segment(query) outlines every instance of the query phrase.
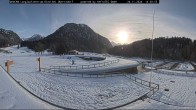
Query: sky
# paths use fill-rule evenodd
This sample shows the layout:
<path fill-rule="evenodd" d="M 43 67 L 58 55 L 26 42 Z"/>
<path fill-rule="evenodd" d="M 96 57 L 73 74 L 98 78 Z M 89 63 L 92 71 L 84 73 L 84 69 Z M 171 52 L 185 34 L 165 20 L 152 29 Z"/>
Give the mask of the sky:
<path fill-rule="evenodd" d="M 128 44 L 135 41 L 143 39 L 152 37 L 153 23 L 153 14 L 155 9 L 154 22 L 154 38 L 159 37 L 165 37 L 178 36 L 191 38 L 192 40 L 196 40 L 196 0 L 160 0 L 160 4 L 9 4 L 9 0 L 0 0 L 0 27 L 8 30 L 12 30 L 18 34 L 22 38 L 29 38 L 35 34 L 39 34 L 45 36 L 52 34 L 56 30 L 65 24 L 70 23 L 85 24 L 92 28 L 95 32 L 103 36 L 116 43 L 124 44 Z M 126 40 L 119 39 L 119 33 L 125 32 L 127 36 Z"/>

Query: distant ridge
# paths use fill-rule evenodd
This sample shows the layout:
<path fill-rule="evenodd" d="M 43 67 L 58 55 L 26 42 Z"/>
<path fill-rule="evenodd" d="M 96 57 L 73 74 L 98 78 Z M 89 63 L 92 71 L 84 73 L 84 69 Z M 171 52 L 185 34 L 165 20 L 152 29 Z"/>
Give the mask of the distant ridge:
<path fill-rule="evenodd" d="M 8 30 L 0 28 L 0 47 L 7 47 L 8 46 L 20 44 L 22 40 L 16 33 L 11 30 Z"/>
<path fill-rule="evenodd" d="M 34 34 L 33 36 L 25 40 L 28 41 L 38 41 L 44 38 L 45 37 L 38 34 Z"/>

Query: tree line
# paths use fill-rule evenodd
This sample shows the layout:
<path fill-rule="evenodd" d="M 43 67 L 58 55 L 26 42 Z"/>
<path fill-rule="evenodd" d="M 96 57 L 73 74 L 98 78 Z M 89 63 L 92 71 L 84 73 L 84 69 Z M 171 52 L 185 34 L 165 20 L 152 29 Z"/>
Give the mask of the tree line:
<path fill-rule="evenodd" d="M 153 47 L 153 58 L 165 59 L 169 59 L 186 61 L 190 60 L 192 61 L 196 61 L 196 40 L 192 41 L 190 38 L 180 37 L 158 37 L 160 38 L 155 38 L 153 41 L 154 46 Z M 128 57 L 135 57 L 150 58 L 151 56 L 152 44 L 152 40 L 150 39 L 144 39 L 125 45 L 119 45 L 109 49 L 106 51 L 110 54 Z M 73 45 L 77 45 L 77 44 L 72 42 L 72 45 L 70 45 L 64 42 L 63 40 L 52 42 L 41 40 L 37 41 L 24 41 L 21 43 L 21 47 L 26 46 L 36 52 L 42 53 L 45 49 L 46 50 L 49 52 L 60 55 L 60 54 L 64 54 L 68 53 L 68 51 L 73 49 L 80 50 L 78 45 L 76 47 Z M 73 46 L 75 47 L 74 49 Z"/>
<path fill-rule="evenodd" d="M 153 47 L 153 58 L 168 59 L 179 60 L 183 60 L 183 61 L 187 60 L 196 61 L 196 40 L 192 41 L 190 38 L 180 37 L 170 37 L 172 38 L 166 37 L 158 37 L 160 38 L 155 38 L 153 41 L 154 46 Z M 137 41 L 130 44 L 116 46 L 110 49 L 109 52 L 110 54 L 123 56 L 128 57 L 137 57 L 150 58 L 151 56 L 152 44 L 152 40 L 150 39 L 145 39 L 143 40 Z"/>
<path fill-rule="evenodd" d="M 51 52 L 55 54 L 60 55 L 68 53 L 68 48 L 66 44 L 60 43 L 55 45 L 51 45 L 48 47 L 44 42 L 40 41 L 25 41 L 21 42 L 21 47 L 27 47 L 32 50 L 38 53 L 42 53 L 41 54 L 46 50 L 49 52 Z"/>

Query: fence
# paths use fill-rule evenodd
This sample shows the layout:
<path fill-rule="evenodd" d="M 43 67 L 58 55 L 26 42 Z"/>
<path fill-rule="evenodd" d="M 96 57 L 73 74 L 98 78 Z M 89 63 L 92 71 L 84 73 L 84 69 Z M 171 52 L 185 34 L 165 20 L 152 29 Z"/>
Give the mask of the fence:
<path fill-rule="evenodd" d="M 125 74 L 126 78 L 127 77 L 133 81 L 145 86 L 150 88 L 150 91 L 146 94 L 149 95 L 151 96 L 152 95 L 159 90 L 159 84 L 157 84 L 144 80 L 141 79 L 134 76 L 130 74 Z"/>
<path fill-rule="evenodd" d="M 156 73 L 158 73 L 170 75 L 183 76 L 192 77 L 196 77 L 196 73 L 194 72 L 179 72 L 171 71 L 167 71 L 155 70 Z"/>
<path fill-rule="evenodd" d="M 41 68 L 42 71 L 45 72 L 54 74 L 59 75 L 67 76 L 71 77 L 75 77 L 90 78 L 102 78 L 109 77 L 120 76 L 124 76 L 130 79 L 135 82 L 150 88 L 150 92 L 149 90 L 148 95 L 152 96 L 150 95 L 152 95 L 159 90 L 159 84 L 157 84 L 144 80 L 141 79 L 134 76 L 129 73 L 122 73 L 118 72 L 112 73 L 96 74 L 92 74 L 78 73 L 80 74 L 74 73 L 66 73 L 59 71 L 55 69 L 51 69 Z"/>
<path fill-rule="evenodd" d="M 41 71 L 44 72 L 53 74 L 58 75 L 67 76 L 71 77 L 75 77 L 90 78 L 102 78 L 107 77 L 120 76 L 124 76 L 124 74 L 120 73 L 122 74 L 118 73 L 114 74 L 107 73 L 101 74 L 93 74 L 79 73 L 71 73 L 59 71 L 58 69 L 53 69 L 41 68 Z"/>
<path fill-rule="evenodd" d="M 63 68 L 63 69 L 70 70 L 86 69 L 97 68 L 97 67 L 101 67 L 109 65 L 116 63 L 120 61 L 119 59 L 115 60 L 114 60 L 106 62 L 93 64 L 89 65 L 85 65 L 73 66 L 50 66 L 50 69 L 55 69 L 53 70 L 59 69 L 59 70 Z"/>

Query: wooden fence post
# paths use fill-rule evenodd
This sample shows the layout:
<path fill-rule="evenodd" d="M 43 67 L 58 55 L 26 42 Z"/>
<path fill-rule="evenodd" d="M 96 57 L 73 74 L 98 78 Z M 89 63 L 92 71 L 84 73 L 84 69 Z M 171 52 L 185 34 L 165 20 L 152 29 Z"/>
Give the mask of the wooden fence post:
<path fill-rule="evenodd" d="M 10 65 L 13 64 L 13 59 L 12 61 L 8 60 L 7 61 L 6 63 L 5 61 L 5 66 L 7 66 L 7 71 L 10 75 Z"/>
<path fill-rule="evenodd" d="M 40 63 L 41 65 L 41 61 L 40 57 L 36 59 L 39 63 L 39 72 L 41 72 L 41 67 Z"/>

